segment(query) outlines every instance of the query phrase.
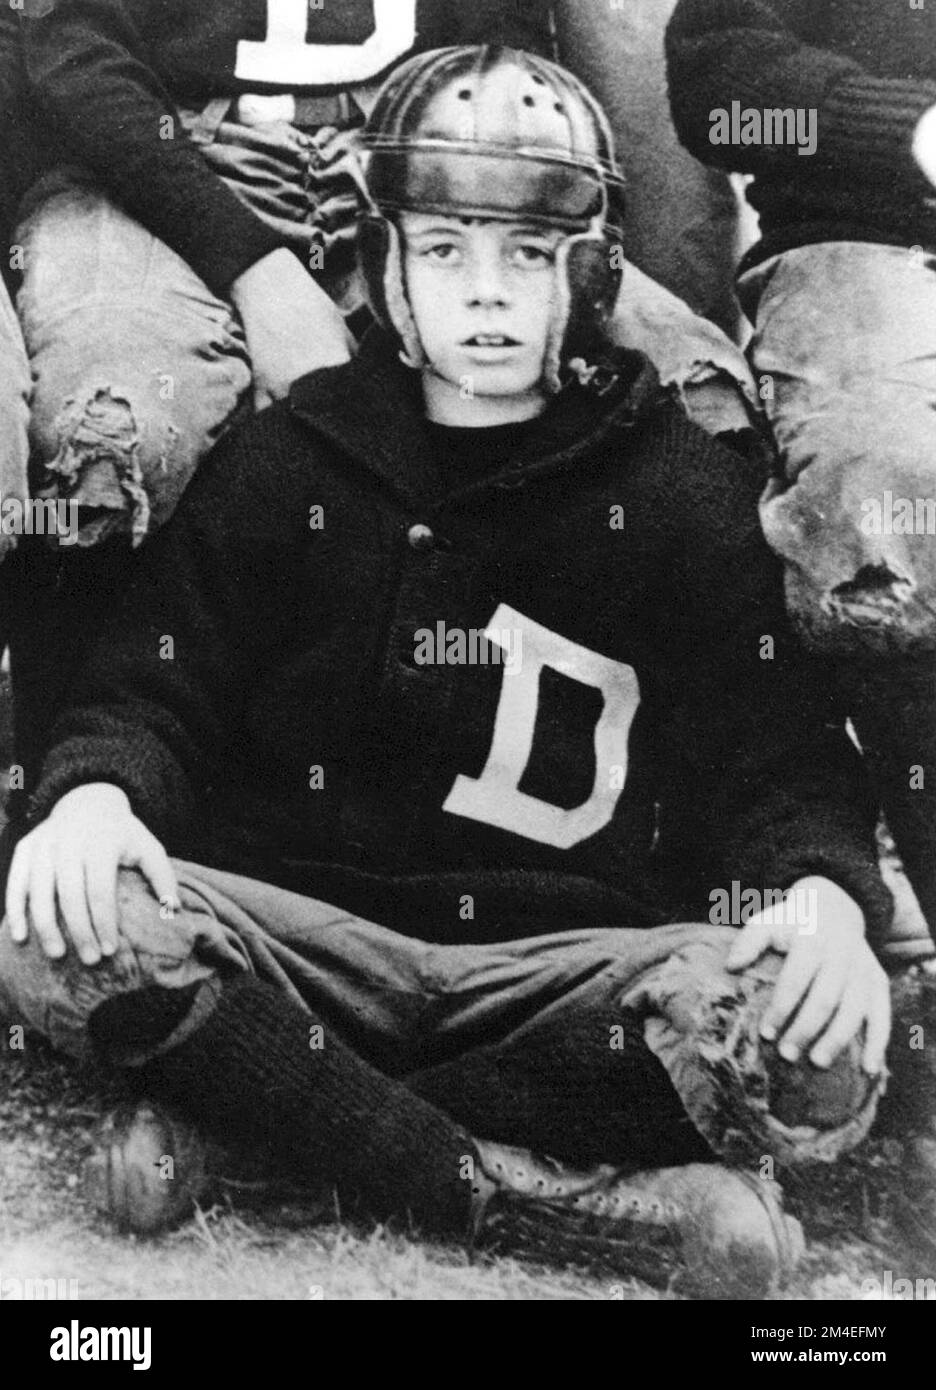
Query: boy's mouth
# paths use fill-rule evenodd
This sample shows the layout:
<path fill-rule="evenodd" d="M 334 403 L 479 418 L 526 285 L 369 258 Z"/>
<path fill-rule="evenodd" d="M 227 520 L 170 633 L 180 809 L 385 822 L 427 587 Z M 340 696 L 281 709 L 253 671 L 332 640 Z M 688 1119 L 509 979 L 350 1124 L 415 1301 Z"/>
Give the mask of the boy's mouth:
<path fill-rule="evenodd" d="M 478 333 L 463 341 L 463 346 L 478 348 L 508 348 L 521 346 L 520 342 L 508 335 L 496 333 Z"/>

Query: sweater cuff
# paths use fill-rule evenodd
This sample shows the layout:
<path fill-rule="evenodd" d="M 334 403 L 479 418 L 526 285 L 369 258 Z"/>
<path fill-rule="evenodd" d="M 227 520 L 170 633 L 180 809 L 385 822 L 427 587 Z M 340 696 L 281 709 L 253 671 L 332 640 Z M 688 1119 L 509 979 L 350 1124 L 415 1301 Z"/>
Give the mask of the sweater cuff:
<path fill-rule="evenodd" d="M 145 750 L 138 749 L 136 758 L 128 759 L 126 741 L 103 738 L 92 741 L 82 738 L 66 741 L 53 748 L 45 763 L 37 790 L 29 799 L 25 825 L 31 829 L 49 816 L 59 800 L 77 787 L 97 783 L 111 784 L 124 791 L 130 802 L 133 813 L 159 838 L 163 840 L 177 832 L 186 819 L 184 807 L 189 801 L 179 784 L 179 779 L 166 775 L 166 767 L 154 765 L 154 759 L 146 756 Z M 153 805 L 179 808 L 172 818 L 153 814 Z M 154 795 L 155 787 L 162 789 Z"/>
<path fill-rule="evenodd" d="M 830 91 L 819 119 L 819 151 L 825 162 L 830 160 L 854 169 L 857 176 L 904 185 L 918 185 L 921 197 L 934 192 L 915 162 L 912 147 L 916 127 L 924 112 L 936 104 L 936 82 L 884 79 L 864 74 L 849 74 L 842 77 Z"/>
<path fill-rule="evenodd" d="M 229 299 L 231 284 L 252 266 L 286 244 L 281 236 L 235 198 L 225 211 L 223 219 L 214 218 L 201 225 L 197 240 L 193 240 L 183 255 L 212 291 L 223 299 Z"/>
<path fill-rule="evenodd" d="M 817 851 L 813 848 L 786 856 L 778 867 L 777 886 L 785 891 L 797 881 L 814 876 L 824 877 L 835 883 L 852 897 L 864 913 L 867 941 L 874 947 L 881 945 L 887 939 L 894 913 L 894 900 L 882 877 L 875 861 L 858 853 L 854 854 Z"/>

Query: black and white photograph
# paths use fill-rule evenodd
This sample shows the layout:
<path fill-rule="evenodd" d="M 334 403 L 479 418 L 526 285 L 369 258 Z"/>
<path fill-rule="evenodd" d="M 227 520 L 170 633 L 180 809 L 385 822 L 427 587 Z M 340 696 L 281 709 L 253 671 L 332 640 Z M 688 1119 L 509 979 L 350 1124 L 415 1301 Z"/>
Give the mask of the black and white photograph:
<path fill-rule="evenodd" d="M 630 1302 L 683 1305 L 650 1317 L 673 1336 L 707 1303 L 736 1362 L 887 1363 L 918 1315 L 853 1305 L 936 1301 L 936 0 L 0 0 L 0 1300 L 41 1305 L 33 1364 L 106 1363 L 168 1375 L 185 1306 L 243 1302 Z"/>

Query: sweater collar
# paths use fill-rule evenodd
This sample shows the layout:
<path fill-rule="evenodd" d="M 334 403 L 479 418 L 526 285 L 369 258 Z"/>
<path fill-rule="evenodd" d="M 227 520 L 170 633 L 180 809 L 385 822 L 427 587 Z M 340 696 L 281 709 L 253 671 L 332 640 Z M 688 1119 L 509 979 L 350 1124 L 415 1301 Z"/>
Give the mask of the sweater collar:
<path fill-rule="evenodd" d="M 630 426 L 660 399 L 661 387 L 655 370 L 642 354 L 615 348 L 587 383 L 571 382 L 536 422 L 508 469 L 482 478 L 461 479 L 439 464 L 426 428 L 420 376 L 400 362 L 393 342 L 381 329 L 372 329 L 364 338 L 357 356 L 347 364 L 318 371 L 295 382 L 290 394 L 291 410 L 306 426 L 335 443 L 346 454 L 380 478 L 410 507 L 455 500 L 506 482 L 519 485 L 536 476 L 564 468 L 593 452 L 612 431 Z"/>

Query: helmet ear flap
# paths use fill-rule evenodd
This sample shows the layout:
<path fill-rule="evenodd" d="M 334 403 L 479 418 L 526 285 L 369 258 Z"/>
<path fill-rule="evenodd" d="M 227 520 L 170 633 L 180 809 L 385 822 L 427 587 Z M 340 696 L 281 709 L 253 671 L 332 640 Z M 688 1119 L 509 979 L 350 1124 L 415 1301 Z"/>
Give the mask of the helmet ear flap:
<path fill-rule="evenodd" d="M 606 334 L 606 327 L 614 311 L 622 279 L 622 269 L 616 269 L 612 263 L 612 246 L 604 235 L 585 235 L 570 239 L 567 261 L 567 274 L 570 291 L 570 312 L 565 334 L 564 357 L 587 355 L 603 344 Z"/>
<path fill-rule="evenodd" d="M 364 283 L 369 306 L 375 318 L 385 327 L 391 327 L 386 301 L 384 277 L 389 245 L 389 230 L 387 220 L 374 212 L 359 216 L 357 227 L 357 250 L 358 262 Z"/>
<path fill-rule="evenodd" d="M 358 257 L 365 284 L 368 301 L 375 318 L 387 329 L 395 333 L 402 344 L 404 359 L 414 368 L 421 368 L 427 361 L 406 293 L 400 232 L 388 218 L 372 213 L 360 217 L 358 229 Z"/>
<path fill-rule="evenodd" d="M 556 264 L 556 304 L 544 361 L 543 382 L 547 391 L 553 395 L 561 389 L 567 376 L 568 363 L 575 357 L 588 357 L 605 344 L 605 330 L 615 308 L 623 272 L 612 263 L 612 245 L 601 231 L 593 230 L 564 239 L 558 250 Z"/>
<path fill-rule="evenodd" d="M 606 328 L 618 301 L 623 269 L 613 266 L 611 242 L 600 232 L 588 232 L 580 236 L 573 236 L 566 241 L 565 272 L 559 280 L 567 283 L 568 306 L 560 350 L 563 367 L 574 357 L 591 357 L 606 345 Z"/>

